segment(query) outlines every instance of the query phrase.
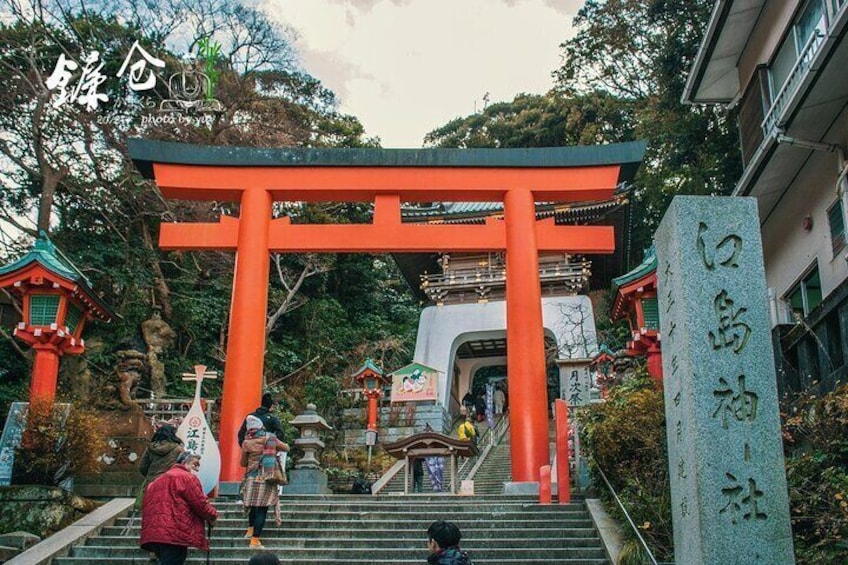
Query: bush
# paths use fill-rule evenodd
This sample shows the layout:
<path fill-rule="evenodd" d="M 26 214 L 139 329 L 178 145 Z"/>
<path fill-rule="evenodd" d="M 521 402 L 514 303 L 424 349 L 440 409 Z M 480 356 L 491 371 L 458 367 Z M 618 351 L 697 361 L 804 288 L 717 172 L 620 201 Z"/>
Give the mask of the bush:
<path fill-rule="evenodd" d="M 640 532 L 658 560 L 673 560 L 673 537 L 667 455 L 663 393 L 645 373 L 614 388 L 611 392 L 607 402 L 590 406 L 578 415 L 583 426 L 581 434 L 583 444 L 590 456 L 590 471 L 595 485 L 605 485 L 597 469 L 602 470 L 613 486 Z M 626 519 L 603 487 L 608 509 L 622 524 Z"/>
<path fill-rule="evenodd" d="M 784 440 L 787 457 L 787 478 L 796 558 L 799 565 L 819 563 L 848 563 L 848 441 L 848 386 L 844 386 L 821 398 L 806 396 L 795 400 L 794 405 L 788 409 L 784 427 Z"/>
<path fill-rule="evenodd" d="M 101 469 L 99 457 L 106 449 L 106 435 L 103 421 L 93 413 L 80 406 L 55 404 L 45 401 L 37 401 L 30 404 L 27 416 L 27 423 L 21 438 L 21 442 L 15 454 L 14 483 L 51 486 L 59 486 L 71 477 L 87 474 L 98 474 Z"/>

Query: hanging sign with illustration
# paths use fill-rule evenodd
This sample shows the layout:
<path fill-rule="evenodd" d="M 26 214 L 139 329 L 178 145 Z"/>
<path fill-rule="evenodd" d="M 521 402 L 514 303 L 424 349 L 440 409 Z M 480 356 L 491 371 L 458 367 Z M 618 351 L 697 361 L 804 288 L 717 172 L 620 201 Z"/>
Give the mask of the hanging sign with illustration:
<path fill-rule="evenodd" d="M 221 460 L 219 448 L 207 421 L 201 400 L 201 387 L 204 379 L 215 379 L 218 375 L 214 372 L 207 372 L 205 365 L 195 365 L 193 373 L 183 373 L 183 380 L 196 380 L 195 396 L 191 407 L 177 430 L 177 436 L 183 441 L 186 450 L 201 456 L 199 476 L 204 491 L 207 495 L 217 486 L 220 474 Z"/>
<path fill-rule="evenodd" d="M 438 370 L 417 363 L 413 363 L 392 372 L 392 385 L 391 402 L 434 400 L 438 400 Z"/>

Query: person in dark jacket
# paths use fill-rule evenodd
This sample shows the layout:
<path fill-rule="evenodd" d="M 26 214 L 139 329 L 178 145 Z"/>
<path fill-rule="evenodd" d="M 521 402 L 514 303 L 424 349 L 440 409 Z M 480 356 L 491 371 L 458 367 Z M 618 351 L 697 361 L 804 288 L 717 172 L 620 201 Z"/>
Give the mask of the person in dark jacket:
<path fill-rule="evenodd" d="M 440 520 L 431 524 L 428 529 L 428 548 L 430 552 L 427 563 L 431 565 L 471 565 L 471 561 L 466 553 L 459 548 L 459 543 L 461 539 L 461 531 L 454 523 Z"/>
<path fill-rule="evenodd" d="M 484 395 L 479 395 L 474 399 L 475 405 L 475 412 L 476 418 L 478 422 L 482 422 L 485 418 L 486 414 L 486 403 Z"/>
<path fill-rule="evenodd" d="M 261 406 L 249 415 L 259 418 L 262 422 L 264 430 L 268 433 L 274 434 L 278 439 L 283 440 L 283 429 L 279 419 L 270 412 L 274 404 L 273 396 L 268 392 L 262 395 Z M 247 432 L 246 417 L 238 432 L 238 443 L 241 448 Z"/>
<path fill-rule="evenodd" d="M 171 468 L 176 462 L 178 455 L 184 451 L 183 442 L 176 435 L 176 428 L 169 424 L 161 424 L 154 434 L 149 445 L 142 456 L 139 469 L 145 479 L 140 488 L 139 496 L 135 505 L 140 509 L 144 491 L 148 485 Z"/>
<path fill-rule="evenodd" d="M 464 396 L 462 400 L 462 404 L 466 410 L 466 416 L 472 416 L 475 405 L 475 401 L 471 391 L 469 390 Z"/>
<path fill-rule="evenodd" d="M 184 565 L 189 547 L 193 547 L 203 550 L 209 550 L 205 529 L 206 522 L 213 526 L 219 514 L 208 500 L 196 475 L 200 465 L 200 456 L 188 452 L 184 452 L 178 456 L 176 464 L 148 486 L 143 502 L 141 536 L 140 544 L 142 548 L 156 553 L 161 565 Z"/>

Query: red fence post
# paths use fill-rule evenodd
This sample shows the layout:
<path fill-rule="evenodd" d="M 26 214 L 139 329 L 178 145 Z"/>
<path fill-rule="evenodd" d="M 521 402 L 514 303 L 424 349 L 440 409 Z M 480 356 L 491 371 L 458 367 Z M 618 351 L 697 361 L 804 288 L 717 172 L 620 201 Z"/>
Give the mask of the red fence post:
<path fill-rule="evenodd" d="M 551 469 L 551 465 L 545 465 L 540 468 L 540 477 L 539 488 L 540 498 L 539 500 L 540 504 L 551 504 L 552 500 Z"/>
<path fill-rule="evenodd" d="M 558 500 L 559 504 L 565 504 L 570 502 L 570 472 L 568 452 L 568 408 L 566 402 L 561 399 L 556 399 L 555 405 L 556 453 L 557 478 L 558 486 Z"/>

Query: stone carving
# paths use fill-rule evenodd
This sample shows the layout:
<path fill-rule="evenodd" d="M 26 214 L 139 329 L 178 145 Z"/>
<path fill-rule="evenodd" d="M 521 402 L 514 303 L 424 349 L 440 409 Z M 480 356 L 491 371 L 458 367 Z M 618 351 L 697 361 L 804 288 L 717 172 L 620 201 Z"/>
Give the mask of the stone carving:
<path fill-rule="evenodd" d="M 122 350 L 117 352 L 118 364 L 116 368 L 116 372 L 118 379 L 117 383 L 111 387 L 118 397 L 120 402 L 120 408 L 124 410 L 134 409 L 139 406 L 134 401 L 138 386 L 147 369 L 145 364 L 146 356 L 141 352 L 134 350 Z"/>
<path fill-rule="evenodd" d="M 166 381 L 164 364 L 159 359 L 159 355 L 165 350 L 172 346 L 176 338 L 176 334 L 173 330 L 161 317 L 158 311 L 154 311 L 152 317 L 141 324 L 142 334 L 147 347 L 147 360 L 150 370 L 150 388 L 156 398 L 163 398 L 166 394 Z"/>
<path fill-rule="evenodd" d="M 661 318 L 668 447 L 676 564 L 681 565 L 710 565 L 718 563 L 785 565 L 794 563 L 778 409 L 774 361 L 769 329 L 762 252 L 756 200 L 737 197 L 678 197 L 674 199 L 658 229 L 655 240 L 658 263 L 658 294 Z"/>

